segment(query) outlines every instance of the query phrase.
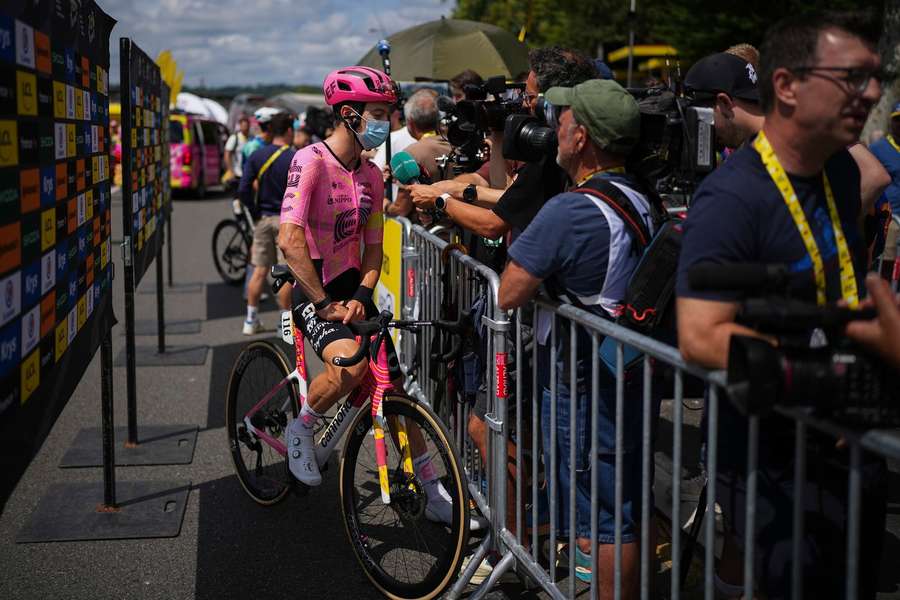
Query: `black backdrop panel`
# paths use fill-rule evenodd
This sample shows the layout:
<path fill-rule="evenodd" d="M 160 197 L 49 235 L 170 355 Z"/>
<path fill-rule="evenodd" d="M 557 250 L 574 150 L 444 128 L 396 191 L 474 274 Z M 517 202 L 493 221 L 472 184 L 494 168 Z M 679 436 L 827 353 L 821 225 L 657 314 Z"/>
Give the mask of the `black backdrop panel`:
<path fill-rule="evenodd" d="M 170 210 L 168 147 L 168 91 L 162 80 L 158 65 L 129 38 L 120 38 L 122 124 L 123 222 L 125 235 L 131 238 L 135 288 L 159 251 L 163 238 L 163 226 Z"/>
<path fill-rule="evenodd" d="M 110 257 L 111 208 L 108 77 L 110 33 L 115 22 L 90 0 L 43 0 L 5 3 L 0 7 L 0 474 L 0 505 L 5 499 L 46 436 L 83 375 L 101 341 L 115 322 L 111 299 L 112 271 Z"/>

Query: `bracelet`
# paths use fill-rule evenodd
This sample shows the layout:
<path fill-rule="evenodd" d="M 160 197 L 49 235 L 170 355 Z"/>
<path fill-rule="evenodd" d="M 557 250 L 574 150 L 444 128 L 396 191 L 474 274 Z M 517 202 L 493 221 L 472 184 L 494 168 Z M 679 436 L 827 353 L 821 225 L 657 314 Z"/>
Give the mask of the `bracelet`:
<path fill-rule="evenodd" d="M 325 308 L 332 303 L 332 298 L 326 293 L 323 299 L 318 302 L 313 304 L 315 311 L 317 312 Z"/>
<path fill-rule="evenodd" d="M 354 294 L 352 299 L 360 302 L 364 304 L 372 300 L 374 290 L 370 288 L 360 285 Z"/>

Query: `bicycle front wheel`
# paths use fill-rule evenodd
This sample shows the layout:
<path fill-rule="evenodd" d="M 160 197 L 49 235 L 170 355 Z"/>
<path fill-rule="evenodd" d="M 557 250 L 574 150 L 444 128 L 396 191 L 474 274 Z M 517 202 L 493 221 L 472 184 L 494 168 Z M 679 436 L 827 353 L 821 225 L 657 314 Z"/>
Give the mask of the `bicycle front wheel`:
<path fill-rule="evenodd" d="M 385 395 L 383 409 L 386 422 L 385 438 L 391 504 L 383 504 L 380 489 L 370 406 L 366 405 L 350 426 L 340 465 L 340 486 L 342 513 L 348 537 L 361 566 L 374 585 L 390 599 L 431 599 L 441 594 L 454 579 L 459 569 L 469 535 L 468 496 L 463 472 L 447 431 L 431 409 L 404 395 L 390 393 Z M 413 456 L 427 454 L 437 477 L 449 495 L 452 503 L 451 522 L 447 524 L 429 520 L 425 510 L 428 500 L 424 482 L 417 475 L 410 477 L 403 471 L 397 432 L 402 423 L 413 445 Z"/>
<path fill-rule="evenodd" d="M 235 362 L 229 382 L 226 400 L 226 426 L 231 454 L 238 480 L 249 496 L 261 505 L 272 505 L 283 499 L 289 490 L 291 481 L 285 458 L 264 440 L 247 426 L 247 421 L 261 434 L 284 443 L 284 433 L 290 417 L 296 417 L 297 393 L 292 382 L 284 380 L 291 371 L 286 358 L 275 345 L 264 341 L 255 341 L 245 346 Z M 266 397 L 264 405 L 256 406 Z"/>
<path fill-rule="evenodd" d="M 233 220 L 223 220 L 216 227 L 213 234 L 212 248 L 215 267 L 225 282 L 232 285 L 238 285 L 244 281 L 250 254 L 250 248 L 238 222 Z"/>

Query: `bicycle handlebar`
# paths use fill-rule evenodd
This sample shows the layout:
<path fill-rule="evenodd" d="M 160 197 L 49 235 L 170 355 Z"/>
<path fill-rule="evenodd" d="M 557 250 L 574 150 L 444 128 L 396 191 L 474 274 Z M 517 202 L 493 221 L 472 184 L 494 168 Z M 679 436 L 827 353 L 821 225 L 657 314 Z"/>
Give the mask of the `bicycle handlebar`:
<path fill-rule="evenodd" d="M 331 362 L 337 366 L 345 368 L 357 364 L 366 356 L 369 351 L 373 334 L 377 334 L 375 340 L 375 353 L 377 353 L 384 336 L 390 328 L 403 329 L 413 331 L 421 327 L 434 327 L 454 334 L 453 343 L 449 352 L 442 356 L 441 360 L 445 362 L 457 358 L 462 347 L 462 336 L 471 325 L 471 317 L 464 312 L 454 321 L 439 320 L 425 321 L 391 320 L 392 314 L 388 311 L 382 311 L 380 315 L 371 319 L 349 323 L 348 327 L 357 335 L 361 336 L 361 342 L 358 350 L 351 357 L 334 357 Z"/>

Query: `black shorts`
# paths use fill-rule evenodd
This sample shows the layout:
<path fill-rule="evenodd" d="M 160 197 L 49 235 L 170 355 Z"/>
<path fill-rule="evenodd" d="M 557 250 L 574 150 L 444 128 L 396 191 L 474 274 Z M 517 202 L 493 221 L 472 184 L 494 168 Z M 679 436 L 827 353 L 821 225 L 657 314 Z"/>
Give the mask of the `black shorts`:
<path fill-rule="evenodd" d="M 339 321 L 327 321 L 318 316 L 313 305 L 300 290 L 299 286 L 295 286 L 292 291 L 293 320 L 318 357 L 322 359 L 325 348 L 333 342 L 341 340 L 355 340 L 356 336 L 348 326 Z M 336 301 L 348 301 L 358 288 L 359 274 L 354 270 L 346 272 L 325 286 L 326 292 Z M 391 381 L 402 376 L 392 338 L 388 336 L 384 341 L 388 359 L 388 363 Z M 364 303 L 367 319 L 377 316 L 380 312 L 373 301 L 369 300 Z M 351 286 L 348 282 L 352 282 L 354 272 L 356 283 Z"/>

